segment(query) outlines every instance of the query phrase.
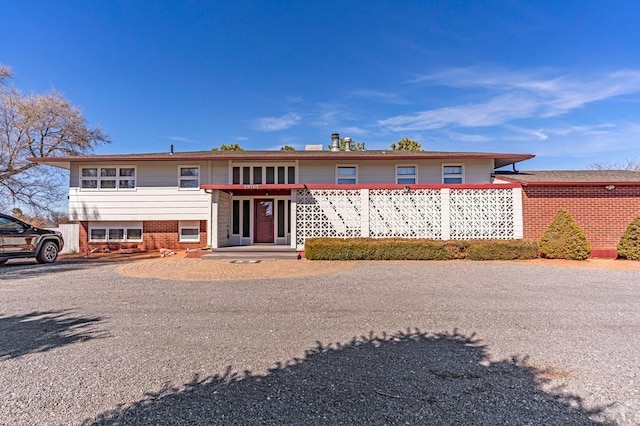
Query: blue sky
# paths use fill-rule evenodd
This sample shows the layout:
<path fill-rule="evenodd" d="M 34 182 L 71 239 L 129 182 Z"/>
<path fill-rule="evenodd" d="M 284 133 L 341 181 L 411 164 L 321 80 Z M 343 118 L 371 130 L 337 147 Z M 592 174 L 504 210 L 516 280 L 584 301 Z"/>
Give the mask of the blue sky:
<path fill-rule="evenodd" d="M 12 67 L 16 76 L 15 85 L 25 91 L 44 92 L 54 87 L 82 109 L 90 125 L 100 125 L 114 142 L 96 149 L 98 153 L 163 152 L 173 143 L 177 151 L 206 150 L 224 143 L 238 143 L 246 149 L 278 149 L 286 143 L 302 150 L 305 144 L 329 144 L 332 131 L 365 143 L 368 149 L 383 149 L 404 136 L 419 140 L 426 150 L 534 153 L 538 157 L 519 166 L 523 169 L 582 169 L 595 162 L 615 163 L 640 158 L 640 2 L 626 1 L 324 1 L 28 1 L 1 0 L 0 62 Z"/>

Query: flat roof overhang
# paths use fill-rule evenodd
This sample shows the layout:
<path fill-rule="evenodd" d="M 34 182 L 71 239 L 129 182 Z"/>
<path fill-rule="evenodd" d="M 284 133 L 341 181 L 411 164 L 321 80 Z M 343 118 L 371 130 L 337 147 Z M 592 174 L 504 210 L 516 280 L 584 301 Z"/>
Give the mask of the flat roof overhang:
<path fill-rule="evenodd" d="M 396 160 L 407 161 L 425 159 L 436 159 L 446 161 L 451 161 L 471 159 L 493 159 L 496 169 L 535 157 L 533 154 L 485 153 L 427 152 L 414 152 L 390 151 L 355 151 L 334 153 L 326 151 L 317 152 L 309 151 L 298 151 L 281 153 L 277 151 L 271 152 L 255 152 L 249 151 L 241 152 L 207 153 L 143 154 L 103 155 L 75 156 L 47 157 L 28 158 L 28 161 L 68 169 L 73 162 L 91 163 L 106 162 L 169 161 L 251 161 L 332 160 L 346 161 L 367 160 Z"/>
<path fill-rule="evenodd" d="M 513 183 L 517 183 L 523 187 L 546 186 L 555 186 L 559 187 L 564 186 L 588 186 L 592 187 L 603 186 L 605 187 L 610 185 L 617 186 L 640 186 L 640 181 L 617 181 L 613 180 L 605 181 L 528 181 L 521 181 L 502 176 L 497 176 L 497 178 Z"/>

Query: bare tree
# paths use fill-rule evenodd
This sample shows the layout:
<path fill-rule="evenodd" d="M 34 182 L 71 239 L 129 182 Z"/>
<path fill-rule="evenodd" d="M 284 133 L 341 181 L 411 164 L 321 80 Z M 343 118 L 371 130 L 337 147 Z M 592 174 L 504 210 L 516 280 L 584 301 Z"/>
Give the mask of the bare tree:
<path fill-rule="evenodd" d="M 90 128 L 81 112 L 59 93 L 55 91 L 43 94 L 25 94 L 7 83 L 13 75 L 8 67 L 0 65 L 0 208 L 5 209 L 16 206 L 26 207 L 34 211 L 51 211 L 53 204 L 63 196 L 67 189 L 66 184 L 61 184 L 62 171 L 46 166 L 28 161 L 31 157 L 44 157 L 84 155 L 90 153 L 97 144 L 108 142 L 107 136 L 99 127 Z"/>
<path fill-rule="evenodd" d="M 626 159 L 620 163 L 607 163 L 597 162 L 590 165 L 589 168 L 595 170 L 615 170 L 636 171 L 640 171 L 640 163 L 637 159 L 633 158 L 634 159 Z"/>

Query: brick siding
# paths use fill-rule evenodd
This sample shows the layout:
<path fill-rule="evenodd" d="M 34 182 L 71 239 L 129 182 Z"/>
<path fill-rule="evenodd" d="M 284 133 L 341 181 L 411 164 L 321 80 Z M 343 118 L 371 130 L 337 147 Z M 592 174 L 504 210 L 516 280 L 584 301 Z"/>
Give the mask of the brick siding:
<path fill-rule="evenodd" d="M 80 223 L 80 251 L 90 251 L 94 248 L 116 250 L 123 248 L 137 248 L 149 251 L 163 248 L 178 249 L 197 248 L 207 246 L 207 220 L 200 220 L 200 241 L 196 243 L 185 243 L 179 241 L 179 221 L 143 221 L 143 243 L 127 242 L 120 243 L 108 242 L 88 242 L 88 222 L 84 221 Z"/>
<path fill-rule="evenodd" d="M 578 224 L 584 229 L 592 247 L 592 257 L 617 257 L 616 248 L 622 234 L 631 221 L 640 214 L 640 186 L 617 186 L 612 190 L 608 190 L 603 186 L 590 186 L 569 185 L 565 186 L 523 186 L 523 213 L 524 237 L 537 239 L 541 237 L 557 212 L 561 209 L 567 210 Z"/>

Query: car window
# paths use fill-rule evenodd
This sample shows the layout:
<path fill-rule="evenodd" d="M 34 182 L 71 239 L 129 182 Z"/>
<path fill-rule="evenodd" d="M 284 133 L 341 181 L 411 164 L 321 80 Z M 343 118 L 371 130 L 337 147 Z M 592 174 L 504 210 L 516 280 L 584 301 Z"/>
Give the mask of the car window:
<path fill-rule="evenodd" d="M 10 218 L 2 217 L 0 217 L 0 231 L 10 231 L 21 230 L 25 229 L 22 223 L 15 221 Z"/>

